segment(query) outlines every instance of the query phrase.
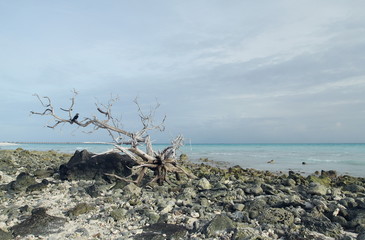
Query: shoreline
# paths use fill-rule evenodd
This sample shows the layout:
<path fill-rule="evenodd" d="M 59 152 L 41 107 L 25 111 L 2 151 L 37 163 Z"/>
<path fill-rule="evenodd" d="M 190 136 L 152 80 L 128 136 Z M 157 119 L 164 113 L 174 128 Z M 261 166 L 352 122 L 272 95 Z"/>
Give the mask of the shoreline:
<path fill-rule="evenodd" d="M 126 182 L 107 182 L 93 173 L 94 168 L 78 169 L 74 164 L 69 169 L 73 180 L 61 180 L 60 165 L 67 163 L 73 155 L 51 151 L 31 151 L 19 149 L 15 150 L 0 150 L 0 236 L 7 235 L 11 239 L 18 234 L 24 239 L 34 239 L 34 235 L 57 239 L 149 239 L 164 235 L 166 239 L 256 239 L 313 239 L 318 240 L 341 239 L 355 239 L 358 234 L 365 234 L 365 179 L 347 176 L 338 176 L 334 171 L 326 171 L 305 177 L 294 172 L 276 174 L 268 171 L 262 171 L 235 166 L 225 169 L 204 164 L 196 164 L 181 158 L 180 165 L 192 172 L 198 178 L 189 180 L 185 176 L 179 181 L 171 176 L 171 184 L 145 186 L 139 186 Z M 147 179 L 153 179 L 153 172 L 147 172 Z M 89 161 L 84 158 L 80 159 L 80 164 Z M 74 159 L 73 164 L 78 160 Z"/>
<path fill-rule="evenodd" d="M 16 141 L 14 142 L 0 142 L 0 146 L 9 146 L 23 144 L 93 144 L 110 145 L 114 145 L 114 143 L 110 142 L 26 142 Z"/>
<path fill-rule="evenodd" d="M 365 164 L 364 160 L 365 154 L 365 148 L 363 145 L 339 144 L 334 145 L 332 144 L 310 145 L 296 144 L 284 145 L 276 144 L 262 145 L 246 144 L 244 145 L 185 145 L 180 149 L 179 154 L 186 153 L 192 161 L 199 162 L 199 159 L 208 159 L 208 161 L 227 162 L 227 166 L 239 165 L 246 168 L 252 168 L 265 171 L 266 170 L 276 172 L 278 171 L 287 172 L 291 170 L 297 172 L 307 175 L 311 174 L 318 170 L 335 170 L 340 174 L 361 177 L 365 176 L 364 172 Z M 96 153 L 101 153 L 109 150 L 113 148 L 113 144 L 94 144 L 89 142 L 88 144 L 79 143 L 75 144 L 70 143 L 68 144 L 22 144 L 10 146 L 0 146 L 0 149 L 15 149 L 19 147 L 24 149 L 46 151 L 52 149 L 59 152 L 73 153 L 77 150 L 87 149 Z M 155 150 L 161 149 L 163 145 L 156 144 Z"/>

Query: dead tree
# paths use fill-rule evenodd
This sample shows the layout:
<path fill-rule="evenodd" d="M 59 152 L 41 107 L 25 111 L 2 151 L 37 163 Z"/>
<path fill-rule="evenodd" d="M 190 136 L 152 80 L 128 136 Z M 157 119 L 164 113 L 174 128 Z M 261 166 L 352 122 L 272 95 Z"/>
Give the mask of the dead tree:
<path fill-rule="evenodd" d="M 61 116 L 56 110 L 53 105 L 51 99 L 47 96 L 41 98 L 38 94 L 34 94 L 45 109 L 41 112 L 31 111 L 31 114 L 53 117 L 54 124 L 46 126 L 53 129 L 62 124 L 72 124 L 84 128 L 90 126 L 95 130 L 101 129 L 106 130 L 113 139 L 115 148 L 111 151 L 119 151 L 127 155 L 138 164 L 132 168 L 131 176 L 124 178 L 113 174 L 105 173 L 107 175 L 123 180 L 140 184 L 149 169 L 154 172 L 154 177 L 150 182 L 156 182 L 161 185 L 165 182 L 169 182 L 168 177 L 168 173 L 173 173 L 179 181 L 181 172 L 191 179 L 196 177 L 187 171 L 182 167 L 178 165 L 176 157 L 176 152 L 183 144 L 183 137 L 180 135 L 175 138 L 168 147 L 161 151 L 154 151 L 149 133 L 149 131 L 156 129 L 164 131 L 165 116 L 159 125 L 155 125 L 153 119 L 155 112 L 159 106 L 159 104 L 152 108 L 148 114 L 144 114 L 137 100 L 133 100 L 138 109 L 139 116 L 142 126 L 140 130 L 136 132 L 127 131 L 120 127 L 121 123 L 120 119 L 114 117 L 112 113 L 112 106 L 119 98 L 111 98 L 107 105 L 95 103 L 97 112 L 104 118 L 100 120 L 97 116 L 85 117 L 79 121 L 79 113 L 74 114 L 75 99 L 78 93 L 74 90 L 69 108 L 59 108 L 66 116 Z M 144 151 L 139 147 L 143 146 L 147 149 Z M 133 175 L 137 176 L 135 180 L 132 180 Z"/>

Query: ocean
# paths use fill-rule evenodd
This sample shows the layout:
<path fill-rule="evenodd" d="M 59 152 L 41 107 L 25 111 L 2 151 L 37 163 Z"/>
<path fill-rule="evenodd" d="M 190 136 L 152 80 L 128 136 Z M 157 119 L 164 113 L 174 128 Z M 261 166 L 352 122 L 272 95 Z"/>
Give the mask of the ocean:
<path fill-rule="evenodd" d="M 239 165 L 244 168 L 254 168 L 260 170 L 267 170 L 275 172 L 284 172 L 292 171 L 299 172 L 305 175 L 324 170 L 335 170 L 340 174 L 347 174 L 352 176 L 365 177 L 365 144 L 339 144 L 334 144 L 187 144 L 180 149 L 178 154 L 184 153 L 188 155 L 189 159 L 194 162 L 201 162 L 199 158 L 207 158 L 219 163 L 223 166 L 228 166 Z M 72 153 L 77 150 L 81 150 L 86 149 L 91 152 L 98 153 L 104 152 L 113 148 L 113 145 L 97 144 L 80 144 L 76 143 L 70 144 L 28 144 L 24 143 L 15 145 L 0 145 L 0 149 L 12 149 L 21 148 L 29 150 L 37 150 L 44 151 L 53 150 L 68 153 Z M 154 144 L 154 150 L 161 150 L 168 145 L 160 144 Z"/>

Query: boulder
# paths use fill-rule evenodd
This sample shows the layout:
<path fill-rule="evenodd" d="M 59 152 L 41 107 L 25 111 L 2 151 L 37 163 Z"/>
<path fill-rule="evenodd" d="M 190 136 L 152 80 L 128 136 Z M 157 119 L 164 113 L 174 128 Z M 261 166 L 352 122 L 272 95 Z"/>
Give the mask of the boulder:
<path fill-rule="evenodd" d="M 42 191 L 40 190 L 44 189 L 48 187 L 49 182 L 47 179 L 43 179 L 42 182 L 34 184 L 31 185 L 26 188 L 26 192 Z"/>
<path fill-rule="evenodd" d="M 144 209 L 143 212 L 144 215 L 149 218 L 149 222 L 150 224 L 154 224 L 157 223 L 160 217 L 160 215 L 153 210 L 149 209 Z"/>
<path fill-rule="evenodd" d="M 337 177 L 337 172 L 335 170 L 331 170 L 327 171 L 322 170 L 321 173 L 321 177 L 328 177 L 334 179 Z"/>
<path fill-rule="evenodd" d="M 126 216 L 128 211 L 126 209 L 122 208 L 118 208 L 114 210 L 110 213 L 110 215 L 115 221 L 119 221 L 127 219 L 126 218 Z"/>
<path fill-rule="evenodd" d="M 188 155 L 184 154 L 181 154 L 179 158 L 181 162 L 182 161 L 187 161 L 189 159 Z"/>
<path fill-rule="evenodd" d="M 234 222 L 228 217 L 225 215 L 217 215 L 205 226 L 204 233 L 209 237 L 216 236 L 216 235 L 226 231 L 229 231 L 235 228 Z"/>
<path fill-rule="evenodd" d="M 294 187 L 296 185 L 296 181 L 290 178 L 286 178 L 288 179 L 283 179 L 282 184 L 285 186 L 290 187 Z"/>
<path fill-rule="evenodd" d="M 197 185 L 199 189 L 208 190 L 206 189 L 211 189 L 211 185 L 209 181 L 205 178 L 204 177 L 200 179 L 199 178 Z"/>
<path fill-rule="evenodd" d="M 265 223 L 274 225 L 278 224 L 282 224 L 288 226 L 292 225 L 294 222 L 294 215 L 290 212 L 282 208 L 268 208 L 263 211 L 261 215 L 259 215 L 257 219 L 261 224 Z"/>
<path fill-rule="evenodd" d="M 130 183 L 127 185 L 122 189 L 126 192 L 125 193 L 133 195 L 140 195 L 140 194 L 142 190 L 142 189 L 133 183 Z"/>
<path fill-rule="evenodd" d="M 0 230 L 0 239 L 3 240 L 9 240 L 13 239 L 13 237 L 11 233 L 9 232 L 3 231 L 1 228 Z"/>
<path fill-rule="evenodd" d="M 328 188 L 325 186 L 319 183 L 313 182 L 311 183 L 310 184 L 308 189 L 308 193 L 315 195 L 320 195 L 322 196 L 327 194 Z"/>
<path fill-rule="evenodd" d="M 95 184 L 92 185 L 85 188 L 85 192 L 91 196 L 93 198 L 95 198 L 101 196 L 101 191 L 99 185 Z"/>
<path fill-rule="evenodd" d="M 344 190 L 349 191 L 354 193 L 358 193 L 365 192 L 365 188 L 363 186 L 356 184 L 352 184 L 344 186 Z"/>
<path fill-rule="evenodd" d="M 307 215 L 307 216 L 302 217 L 302 222 L 304 226 L 308 229 L 312 231 L 318 232 L 331 237 L 335 237 L 340 234 L 343 230 L 342 226 L 340 224 L 331 222 L 328 218 L 322 215 L 322 216 Z"/>
<path fill-rule="evenodd" d="M 66 219 L 59 217 L 52 216 L 47 214 L 45 208 L 37 208 L 32 211 L 32 215 L 28 218 L 22 222 L 12 227 L 13 235 L 16 236 L 25 236 L 31 234 L 37 236 L 42 235 L 46 235 L 60 232 L 66 221 Z"/>
<path fill-rule="evenodd" d="M 357 240 L 365 240 L 365 232 L 361 232 L 360 235 L 359 233 L 356 239 Z"/>
<path fill-rule="evenodd" d="M 76 151 L 67 164 L 63 164 L 59 167 L 60 179 L 63 180 L 77 180 L 81 179 L 92 180 L 98 180 L 102 179 L 110 181 L 109 177 L 106 176 L 105 173 L 115 174 L 119 176 L 127 176 L 131 174 L 130 168 L 137 164 L 129 156 L 116 153 L 111 153 L 100 155 L 96 155 L 85 150 L 82 151 Z"/>
<path fill-rule="evenodd" d="M 256 184 L 249 186 L 244 189 L 245 193 L 248 194 L 252 194 L 256 196 L 263 194 L 263 190 L 260 184 Z"/>
<path fill-rule="evenodd" d="M 246 207 L 245 208 L 247 212 L 248 213 L 250 218 L 257 218 L 263 212 L 266 207 L 267 209 L 267 202 L 263 199 L 253 199 L 255 200 L 251 200 L 245 203 Z"/>
<path fill-rule="evenodd" d="M 157 223 L 143 228 L 143 233 L 138 235 L 134 236 L 134 239 L 143 240 L 150 240 L 175 239 L 185 239 L 186 236 L 188 232 L 186 228 L 185 227 L 173 224 L 159 223 Z"/>
<path fill-rule="evenodd" d="M 95 206 L 91 205 L 87 203 L 79 203 L 74 207 L 68 211 L 67 210 L 67 215 L 71 217 L 74 217 L 83 214 L 85 214 L 95 209 Z"/>
<path fill-rule="evenodd" d="M 331 178 L 326 176 L 327 175 L 321 175 L 320 177 L 313 175 L 309 175 L 307 178 L 308 181 L 311 182 L 317 183 L 325 186 L 328 187 L 331 185 Z"/>
<path fill-rule="evenodd" d="M 264 239 L 264 238 L 261 233 L 257 230 L 253 228 L 249 227 L 245 227 L 241 228 L 237 228 L 234 235 L 233 234 L 233 239 L 236 240 L 247 240 L 260 239 Z"/>
<path fill-rule="evenodd" d="M 365 227 L 365 211 L 363 210 L 356 209 L 351 215 L 354 215 L 354 217 L 351 216 L 350 227 L 355 228 L 359 226 L 364 225 Z"/>
<path fill-rule="evenodd" d="M 28 174 L 29 173 L 22 172 L 17 176 L 15 181 L 10 182 L 8 185 L 8 189 L 11 191 L 19 192 L 25 190 L 30 186 L 37 183 L 34 177 Z"/>

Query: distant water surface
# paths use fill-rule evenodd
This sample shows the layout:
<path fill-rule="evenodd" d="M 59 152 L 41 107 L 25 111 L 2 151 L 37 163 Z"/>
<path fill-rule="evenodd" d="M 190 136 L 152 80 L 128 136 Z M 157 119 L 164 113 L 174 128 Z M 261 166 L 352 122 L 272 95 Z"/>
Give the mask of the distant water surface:
<path fill-rule="evenodd" d="M 198 163 L 200 158 L 207 158 L 214 161 L 221 162 L 226 162 L 229 166 L 234 165 L 239 165 L 244 168 L 253 168 L 261 170 L 279 171 L 286 172 L 290 170 L 307 174 L 322 170 L 335 170 L 342 174 L 347 174 L 361 177 L 365 177 L 365 144 L 359 144 L 196 144 L 186 145 L 180 149 L 179 154 L 184 153 L 188 155 L 190 160 Z M 72 153 L 77 150 L 81 150 L 86 149 L 91 152 L 100 153 L 112 149 L 113 145 L 99 144 L 19 144 L 10 146 L 0 146 L 0 149 L 15 149 L 19 147 L 30 150 L 38 150 L 42 151 L 53 150 L 61 152 Z M 167 146 L 163 144 L 155 144 L 155 150 L 160 150 Z M 273 159 L 273 163 L 267 163 Z"/>

